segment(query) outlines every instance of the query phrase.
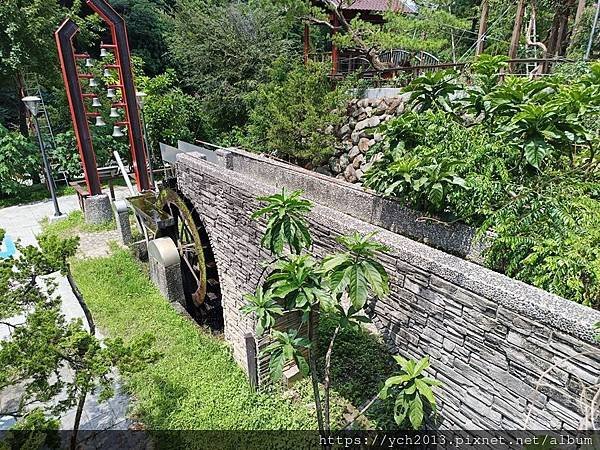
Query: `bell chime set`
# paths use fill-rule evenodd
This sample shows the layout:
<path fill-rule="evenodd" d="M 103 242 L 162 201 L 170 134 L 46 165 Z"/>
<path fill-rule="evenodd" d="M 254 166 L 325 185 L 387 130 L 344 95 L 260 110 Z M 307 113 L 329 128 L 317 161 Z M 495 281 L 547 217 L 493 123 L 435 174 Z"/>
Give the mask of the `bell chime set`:
<path fill-rule="evenodd" d="M 86 0 L 86 4 L 105 22 L 109 30 L 112 42 L 108 44 L 100 43 L 100 57 L 105 58 L 110 54 L 114 54 L 114 63 L 105 64 L 101 73 L 106 78 L 116 71 L 119 79 L 117 83 L 106 85 L 106 96 L 111 103 L 109 117 L 115 120 L 112 137 L 122 137 L 128 134 L 131 160 L 139 193 L 153 189 L 148 168 L 144 137 L 136 97 L 136 93 L 131 66 L 131 57 L 127 40 L 127 32 L 125 22 L 106 0 Z M 55 33 L 63 77 L 78 147 L 86 181 L 90 195 L 97 195 L 102 192 L 88 119 L 94 117 L 96 126 L 106 126 L 107 124 L 98 109 L 103 106 L 96 91 L 100 84 L 91 71 L 94 63 L 88 54 L 75 54 L 74 39 L 80 29 L 73 20 L 66 18 Z M 86 94 L 83 92 L 84 86 L 80 81 L 87 80 Z M 89 111 L 90 106 L 97 111 Z M 86 99 L 91 102 L 86 106 Z M 85 68 L 81 71 L 78 66 Z"/>
<path fill-rule="evenodd" d="M 112 136 L 116 138 L 126 136 L 122 127 L 128 125 L 123 120 L 114 124 Z M 119 102 L 111 105 L 109 117 L 115 119 L 119 119 L 121 115 L 118 110 L 125 107 L 125 103 Z M 78 77 L 84 79 L 89 79 L 88 86 L 91 88 L 96 88 L 100 85 L 92 73 L 78 73 Z M 107 126 L 100 112 L 86 112 L 86 116 L 95 118 L 95 126 L 100 127 Z M 118 84 L 112 84 L 107 86 L 107 98 L 111 100 L 117 98 L 117 90 L 121 90 L 122 86 Z M 92 93 L 83 93 L 83 97 L 92 100 L 91 106 L 94 108 L 101 108 L 102 104 L 96 94 Z M 85 59 L 84 67 L 89 69 L 95 65 L 87 53 L 83 54 L 76 54 L 75 59 Z M 105 64 L 103 71 L 103 77 L 111 77 L 111 70 L 119 70 L 119 64 Z M 105 59 L 109 54 L 109 49 L 112 49 L 116 46 L 107 44 L 101 43 L 100 57 Z"/>

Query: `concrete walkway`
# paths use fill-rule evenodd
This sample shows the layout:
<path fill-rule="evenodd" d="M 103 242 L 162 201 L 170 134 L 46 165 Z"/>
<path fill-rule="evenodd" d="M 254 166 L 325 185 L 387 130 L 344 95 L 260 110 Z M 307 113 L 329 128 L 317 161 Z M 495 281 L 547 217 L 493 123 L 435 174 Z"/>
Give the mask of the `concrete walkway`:
<path fill-rule="evenodd" d="M 54 213 L 52 201 L 45 201 L 26 205 L 16 206 L 0 209 L 0 226 L 13 241 L 20 240 L 22 245 L 33 245 L 37 243 L 36 237 L 41 231 L 40 221 Z M 109 402 L 99 403 L 94 395 L 88 396 L 82 418 L 80 429 L 87 430 L 127 429 L 132 422 L 127 418 L 128 398 L 119 392 L 119 386 L 114 390 L 118 393 Z M 79 318 L 85 319 L 82 311 L 65 277 L 55 274 L 54 279 L 58 282 L 60 295 L 62 300 L 62 311 L 68 319 Z M 19 396 L 19 388 L 3 390 L 0 396 L 0 430 L 9 428 L 15 422 L 12 417 L 1 415 L 1 411 L 10 410 Z M 73 195 L 59 198 L 59 206 L 62 212 L 66 214 L 79 208 L 77 197 Z M 75 409 L 66 413 L 61 419 L 61 429 L 72 429 L 75 413 Z M 117 188 L 115 192 L 117 199 L 126 197 L 128 193 L 127 188 Z M 0 340 L 8 336 L 8 327 L 0 325 Z"/>

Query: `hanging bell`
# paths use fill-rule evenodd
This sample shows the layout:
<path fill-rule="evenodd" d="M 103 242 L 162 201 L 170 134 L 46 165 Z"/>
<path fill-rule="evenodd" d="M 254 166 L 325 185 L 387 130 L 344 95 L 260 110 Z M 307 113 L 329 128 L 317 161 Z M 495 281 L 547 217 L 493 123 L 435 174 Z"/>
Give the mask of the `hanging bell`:
<path fill-rule="evenodd" d="M 107 91 L 107 97 L 110 98 L 114 98 L 115 96 L 115 89 L 113 88 L 108 88 Z"/>
<path fill-rule="evenodd" d="M 100 57 L 103 58 L 108 56 L 108 53 L 106 49 L 105 48 L 101 48 L 100 53 Z"/>
<path fill-rule="evenodd" d="M 119 137 L 123 137 L 124 135 L 120 127 L 118 126 L 114 126 L 113 129 L 112 137 L 118 138 Z"/>
<path fill-rule="evenodd" d="M 106 124 L 101 116 L 96 116 L 96 120 L 95 125 L 97 127 L 101 127 L 106 126 Z"/>
<path fill-rule="evenodd" d="M 114 118 L 116 118 L 120 117 L 120 113 L 119 115 L 117 108 L 113 107 L 111 107 L 111 111 L 109 117 Z"/>
<path fill-rule="evenodd" d="M 98 85 L 98 83 L 95 78 L 90 78 L 89 82 L 89 86 L 92 87 L 97 87 Z"/>
<path fill-rule="evenodd" d="M 97 97 L 93 97 L 92 102 L 92 107 L 101 107 L 102 105 L 100 101 Z"/>
<path fill-rule="evenodd" d="M 86 58 L 85 63 L 85 67 L 93 67 L 93 64 L 91 59 L 90 58 Z"/>
<path fill-rule="evenodd" d="M 109 69 L 107 68 L 105 68 L 103 72 L 103 76 L 106 77 L 110 77 L 111 75 L 111 73 Z"/>

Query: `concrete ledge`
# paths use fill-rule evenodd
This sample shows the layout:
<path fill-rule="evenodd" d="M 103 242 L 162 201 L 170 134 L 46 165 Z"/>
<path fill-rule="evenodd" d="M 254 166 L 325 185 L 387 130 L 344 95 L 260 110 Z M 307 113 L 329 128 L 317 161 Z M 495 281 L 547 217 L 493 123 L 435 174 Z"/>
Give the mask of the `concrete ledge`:
<path fill-rule="evenodd" d="M 406 207 L 394 200 L 382 197 L 358 185 L 353 184 L 282 162 L 274 159 L 233 148 L 230 152 L 231 162 L 231 169 L 235 171 L 279 188 L 303 190 L 306 198 L 361 220 L 430 245 L 437 248 L 468 259 L 479 264 L 483 263 L 482 253 L 486 246 L 486 242 L 479 242 L 474 240 L 476 229 L 459 222 L 444 224 L 438 223 L 435 217 L 430 217 L 421 212 Z"/>

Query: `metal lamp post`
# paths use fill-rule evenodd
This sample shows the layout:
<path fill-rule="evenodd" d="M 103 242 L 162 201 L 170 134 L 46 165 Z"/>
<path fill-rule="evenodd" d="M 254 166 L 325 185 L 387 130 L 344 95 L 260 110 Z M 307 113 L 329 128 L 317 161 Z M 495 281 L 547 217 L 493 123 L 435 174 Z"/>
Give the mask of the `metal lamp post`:
<path fill-rule="evenodd" d="M 144 114 L 144 106 L 145 98 L 147 94 L 143 92 L 136 92 L 136 97 L 138 106 L 140 110 L 140 116 L 142 124 L 143 130 L 143 134 L 144 142 L 146 150 L 146 156 L 148 164 L 150 183 L 154 186 L 154 182 L 152 162 L 152 157 L 150 149 L 147 138 L 147 131 L 145 119 Z"/>
<path fill-rule="evenodd" d="M 63 215 L 60 210 L 55 190 L 54 182 L 44 144 L 40 133 L 40 129 L 37 117 L 41 100 L 38 96 L 28 96 L 21 99 L 22 100 L 30 112 L 33 119 L 35 130 L 37 136 L 40 149 L 42 156 L 45 174 L 51 196 L 54 206 L 54 217 L 59 217 Z"/>

